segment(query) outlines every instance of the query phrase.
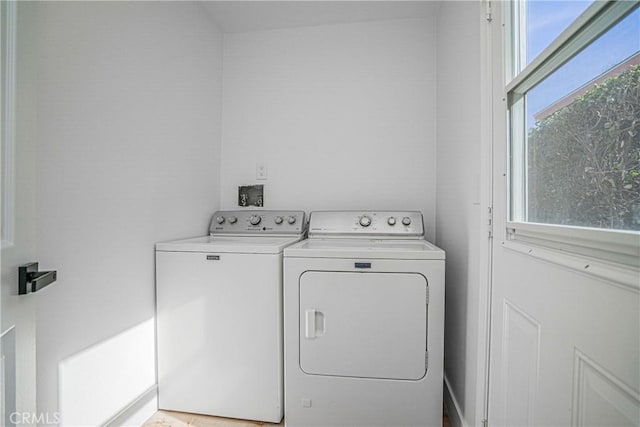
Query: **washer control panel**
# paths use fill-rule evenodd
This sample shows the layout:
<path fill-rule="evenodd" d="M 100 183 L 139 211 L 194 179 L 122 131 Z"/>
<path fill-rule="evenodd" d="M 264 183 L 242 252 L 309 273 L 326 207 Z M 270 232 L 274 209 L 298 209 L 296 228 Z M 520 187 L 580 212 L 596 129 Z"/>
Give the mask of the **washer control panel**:
<path fill-rule="evenodd" d="M 306 223 L 304 211 L 282 211 L 260 210 L 241 210 L 239 211 L 219 211 L 214 213 L 209 228 L 210 234 L 302 234 L 305 230 Z"/>
<path fill-rule="evenodd" d="M 310 213 L 309 236 L 329 237 L 362 235 L 363 236 L 384 236 L 401 238 L 406 237 L 424 237 L 423 215 L 419 212 L 413 211 L 317 211 Z"/>

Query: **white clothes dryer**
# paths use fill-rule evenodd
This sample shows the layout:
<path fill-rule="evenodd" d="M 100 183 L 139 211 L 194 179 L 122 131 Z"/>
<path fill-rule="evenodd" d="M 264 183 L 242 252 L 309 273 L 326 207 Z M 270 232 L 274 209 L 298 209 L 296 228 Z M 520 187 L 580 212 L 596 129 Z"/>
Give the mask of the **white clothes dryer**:
<path fill-rule="evenodd" d="M 425 240 L 422 214 L 418 212 L 313 212 L 310 217 L 309 238 L 284 250 L 285 376 L 285 425 L 289 427 L 312 426 L 442 426 L 444 291 L 445 252 Z"/>
<path fill-rule="evenodd" d="M 156 244 L 157 346 L 157 364 L 160 409 L 272 422 L 279 422 L 283 417 L 282 256 L 285 247 L 301 240 L 306 232 L 304 211 L 248 211 L 215 212 L 210 227 L 210 235 L 184 240 Z"/>

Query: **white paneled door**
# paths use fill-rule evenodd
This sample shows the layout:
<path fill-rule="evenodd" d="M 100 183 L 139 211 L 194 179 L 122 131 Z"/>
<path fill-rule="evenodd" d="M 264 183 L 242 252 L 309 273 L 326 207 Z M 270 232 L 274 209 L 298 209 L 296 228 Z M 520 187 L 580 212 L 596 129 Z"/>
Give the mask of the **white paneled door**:
<path fill-rule="evenodd" d="M 590 260 L 507 240 L 507 156 L 504 83 L 500 57 L 493 60 L 494 88 L 494 224 L 490 375 L 488 425 L 494 426 L 640 426 L 640 278 L 634 283 L 602 270 L 598 275 L 590 273 Z M 502 55 L 502 27 L 496 19 L 491 31 L 493 55 Z M 501 3 L 494 2 L 494 15 L 499 18 Z M 624 276 L 633 278 L 634 270 L 628 270 Z"/>
<path fill-rule="evenodd" d="M 36 261 L 36 229 L 35 225 L 36 203 L 36 152 L 34 131 L 35 127 L 35 52 L 30 38 L 33 34 L 34 4 L 3 1 L 1 5 L 2 11 L 0 23 L 2 37 L 1 78 L 2 155 L 1 159 L 2 217 L 1 282 L 1 382 L 0 389 L 1 403 L 0 425 L 6 426 L 21 425 L 34 425 L 48 420 L 38 418 L 36 411 L 36 294 L 18 295 L 18 266 Z M 48 422 L 56 422 L 50 417 Z"/>
<path fill-rule="evenodd" d="M 496 426 L 640 426 L 640 397 L 639 393 L 640 345 L 638 288 L 626 287 L 544 261 L 506 247 L 498 237 L 494 249 L 494 268 L 489 423 Z"/>

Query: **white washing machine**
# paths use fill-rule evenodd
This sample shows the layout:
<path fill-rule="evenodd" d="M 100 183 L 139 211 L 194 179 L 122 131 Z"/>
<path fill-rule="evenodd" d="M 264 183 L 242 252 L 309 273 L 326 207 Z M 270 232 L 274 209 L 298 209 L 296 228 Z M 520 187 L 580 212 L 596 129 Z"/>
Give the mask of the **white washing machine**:
<path fill-rule="evenodd" d="M 302 239 L 305 233 L 305 213 L 300 211 L 245 211 L 216 212 L 211 222 L 210 235 L 191 239 L 156 244 L 157 341 L 159 408 L 178 411 L 279 423 L 283 415 L 282 259 L 284 248 Z"/>
<path fill-rule="evenodd" d="M 445 252 L 425 240 L 422 214 L 418 212 L 313 212 L 310 217 L 309 238 L 284 250 L 285 372 L 285 423 L 287 427 L 313 426 L 442 426 L 444 291 Z"/>

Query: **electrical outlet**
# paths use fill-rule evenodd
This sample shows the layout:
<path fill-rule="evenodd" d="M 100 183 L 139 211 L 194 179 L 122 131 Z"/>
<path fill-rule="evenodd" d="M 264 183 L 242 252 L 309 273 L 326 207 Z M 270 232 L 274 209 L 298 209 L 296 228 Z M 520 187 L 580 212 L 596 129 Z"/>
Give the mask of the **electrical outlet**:
<path fill-rule="evenodd" d="M 266 163 L 265 163 L 260 162 L 256 163 L 256 179 L 259 180 L 266 180 L 267 178 L 267 167 Z"/>

